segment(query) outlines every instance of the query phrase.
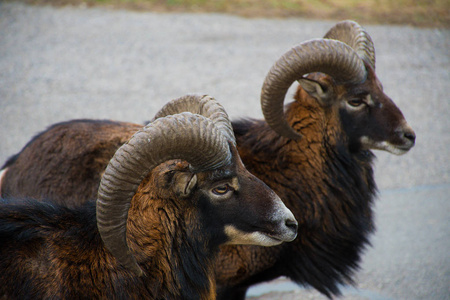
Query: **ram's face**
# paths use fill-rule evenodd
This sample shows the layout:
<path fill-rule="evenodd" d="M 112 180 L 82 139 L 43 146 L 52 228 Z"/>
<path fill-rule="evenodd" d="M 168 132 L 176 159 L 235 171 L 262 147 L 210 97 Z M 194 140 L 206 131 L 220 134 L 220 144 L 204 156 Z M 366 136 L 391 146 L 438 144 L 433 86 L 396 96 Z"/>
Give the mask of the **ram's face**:
<path fill-rule="evenodd" d="M 371 149 L 384 150 L 394 154 L 400 155 L 409 151 L 415 145 L 415 134 L 413 130 L 406 121 L 402 113 L 392 100 L 383 92 L 383 88 L 372 69 L 366 65 L 368 73 L 367 80 L 361 84 L 345 87 L 345 91 L 340 98 L 340 115 L 342 124 L 349 138 L 350 147 L 356 149 Z"/>
<path fill-rule="evenodd" d="M 232 164 L 214 171 L 191 174 L 186 173 L 183 180 L 186 193 L 199 209 L 204 227 L 214 237 L 223 237 L 222 242 L 233 244 L 249 244 L 265 246 L 271 246 L 291 241 L 297 236 L 297 222 L 291 212 L 270 188 L 246 170 L 237 154 L 237 150 L 234 147 Z"/>

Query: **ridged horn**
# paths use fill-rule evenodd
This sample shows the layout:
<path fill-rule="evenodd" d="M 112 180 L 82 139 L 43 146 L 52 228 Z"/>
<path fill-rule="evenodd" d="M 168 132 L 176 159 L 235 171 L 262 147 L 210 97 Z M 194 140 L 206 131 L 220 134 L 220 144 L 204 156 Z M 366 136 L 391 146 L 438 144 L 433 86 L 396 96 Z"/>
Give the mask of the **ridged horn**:
<path fill-rule="evenodd" d="M 216 100 L 214 98 L 207 95 L 187 95 L 173 100 L 162 107 L 156 114 L 153 120 L 170 115 L 177 114 L 183 112 L 189 112 L 207 117 L 213 121 L 216 126 L 220 129 L 230 142 L 236 145 L 235 138 L 231 123 L 227 114 L 223 106 Z"/>
<path fill-rule="evenodd" d="M 370 64 L 375 71 L 375 50 L 374 45 L 372 39 L 365 29 L 357 23 L 353 21 L 349 20 L 345 20 L 338 23 L 329 30 L 324 37 L 328 39 L 333 39 L 341 41 L 345 43 L 354 49 L 357 54 L 365 61 Z"/>
<path fill-rule="evenodd" d="M 122 265 L 140 275 L 144 274 L 129 249 L 126 239 L 126 224 L 131 200 L 144 177 L 154 168 L 165 161 L 173 159 L 182 159 L 190 163 L 194 172 L 219 168 L 231 162 L 231 153 L 227 139 L 212 121 L 202 116 L 189 113 L 181 113 L 156 120 L 139 131 L 125 144 L 119 148 L 109 163 L 101 180 L 98 192 L 97 207 L 97 226 L 105 246 L 118 261 Z"/>
<path fill-rule="evenodd" d="M 286 93 L 293 82 L 303 77 L 303 75 L 314 72 L 320 72 L 330 75 L 337 83 L 358 83 L 363 82 L 366 78 L 367 73 L 363 62 L 356 52 L 348 45 L 340 41 L 328 39 L 315 39 L 304 42 L 288 51 L 277 60 L 268 73 L 263 84 L 261 95 L 261 104 L 263 113 L 266 121 L 271 128 L 279 134 L 288 138 L 295 139 L 301 138 L 300 134 L 293 130 L 284 117 L 284 113 L 283 106 Z"/>

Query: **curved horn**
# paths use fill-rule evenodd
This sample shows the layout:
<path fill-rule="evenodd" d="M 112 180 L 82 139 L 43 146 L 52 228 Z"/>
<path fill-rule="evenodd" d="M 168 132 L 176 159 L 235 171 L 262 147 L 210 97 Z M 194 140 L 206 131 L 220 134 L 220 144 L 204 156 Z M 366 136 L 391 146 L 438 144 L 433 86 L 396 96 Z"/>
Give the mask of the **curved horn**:
<path fill-rule="evenodd" d="M 199 96 L 201 95 L 187 95 L 173 100 L 169 102 L 158 111 L 153 119 L 153 120 L 170 115 L 177 114 L 183 112 L 189 112 L 207 117 L 213 121 L 216 126 L 220 129 L 230 142 L 236 144 L 233 130 L 228 115 L 222 105 L 216 100 L 214 98 L 207 95 Z"/>
<path fill-rule="evenodd" d="M 154 168 L 165 161 L 172 159 L 183 159 L 191 164 L 193 171 L 199 171 L 213 169 L 229 164 L 232 160 L 228 142 L 225 137 L 212 121 L 202 116 L 189 113 L 181 113 L 156 120 L 136 133 L 128 142 L 119 148 L 109 163 L 101 180 L 98 193 L 97 206 L 97 225 L 102 239 L 106 247 L 121 264 L 139 275 L 143 273 L 129 249 L 126 240 L 126 226 L 130 202 L 143 178 Z"/>
<path fill-rule="evenodd" d="M 338 23 L 329 30 L 324 37 L 328 39 L 333 39 L 341 41 L 345 43 L 354 49 L 363 60 L 370 64 L 375 71 L 375 50 L 374 45 L 372 39 L 362 26 L 355 22 L 350 20 L 346 20 Z"/>
<path fill-rule="evenodd" d="M 320 72 L 325 73 L 333 77 L 335 81 L 342 83 L 359 83 L 364 81 L 367 75 L 365 67 L 361 59 L 351 47 L 344 43 L 336 40 L 324 39 L 316 39 L 302 43 L 288 51 L 274 64 L 266 77 L 262 88 L 261 97 L 261 103 L 264 116 L 267 122 L 272 129 L 281 135 L 293 139 L 298 139 L 302 136 L 293 130 L 285 119 L 283 107 L 284 99 L 288 89 L 294 81 L 301 78 L 305 74 L 315 72 Z"/>

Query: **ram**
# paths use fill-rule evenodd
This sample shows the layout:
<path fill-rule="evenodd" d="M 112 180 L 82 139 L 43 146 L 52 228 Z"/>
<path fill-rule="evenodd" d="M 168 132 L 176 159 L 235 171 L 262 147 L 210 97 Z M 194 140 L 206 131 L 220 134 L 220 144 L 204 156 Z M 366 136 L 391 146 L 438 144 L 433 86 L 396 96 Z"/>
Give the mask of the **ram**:
<path fill-rule="evenodd" d="M 405 153 L 415 144 L 415 134 L 393 101 L 386 95 L 375 73 L 375 51 L 370 35 L 354 21 L 343 21 L 331 28 L 324 38 L 303 43 L 282 56 L 267 76 L 262 93 L 262 107 L 266 120 L 240 120 L 232 123 L 240 155 L 248 169 L 272 188 L 292 211 L 299 222 L 301 235 L 294 242 L 271 248 L 247 246 L 223 246 L 218 260 L 217 275 L 220 299 L 243 299 L 248 286 L 284 275 L 303 285 L 309 285 L 329 296 L 339 293 L 339 285 L 353 282 L 352 278 L 359 265 L 363 251 L 369 243 L 369 238 L 374 229 L 372 205 L 376 194 L 376 186 L 373 176 L 373 148 L 397 154 Z M 79 173 L 87 171 L 75 161 L 96 161 L 100 167 L 83 176 L 76 184 L 97 188 L 101 173 L 109 159 L 104 153 L 113 152 L 118 146 L 111 142 L 98 142 L 108 131 L 98 130 L 91 140 L 83 142 L 82 155 L 74 156 L 70 145 L 63 138 L 79 135 L 76 125 L 63 127 L 64 134 L 54 134 L 58 125 L 36 138 L 6 164 L 6 172 L 2 195 L 50 196 L 57 201 L 62 202 L 64 193 L 76 193 L 76 186 L 61 184 L 67 181 L 76 181 Z M 295 101 L 283 107 L 286 91 L 295 80 L 300 83 L 294 96 Z M 164 109 L 156 116 L 163 116 L 177 111 Z M 66 177 L 50 175 L 58 171 L 67 170 Z M 89 150 L 98 148 L 102 143 L 106 146 L 97 152 Z M 40 170 L 49 176 L 38 177 Z M 52 145 L 62 145 L 55 152 Z M 131 133 L 122 129 L 126 138 Z M 91 198 L 93 194 L 86 194 L 83 199 Z M 43 162 L 52 160 L 52 166 Z M 37 178 L 36 185 L 30 178 Z"/>
<path fill-rule="evenodd" d="M 222 107 L 216 110 L 212 99 L 206 99 L 206 115 L 183 113 L 160 118 L 136 133 L 131 139 L 117 150 L 106 169 L 100 183 L 97 202 L 89 201 L 75 209 L 35 200 L 3 200 L 0 217 L 0 298 L 5 299 L 215 299 L 214 258 L 223 243 L 243 243 L 271 246 L 296 238 L 297 224 L 292 214 L 274 192 L 246 170 L 239 158 L 230 124 Z"/>
<path fill-rule="evenodd" d="M 269 185 L 292 211 L 299 222 L 299 237 L 291 243 L 270 248 L 246 246 L 222 247 L 217 268 L 218 299 L 243 299 L 249 285 L 283 276 L 303 285 L 310 285 L 329 297 L 340 294 L 339 286 L 353 283 L 352 278 L 359 265 L 363 251 L 369 243 L 370 234 L 374 231 L 373 204 L 376 193 L 376 186 L 373 176 L 373 154 L 370 149 L 384 150 L 396 154 L 406 153 L 415 143 L 415 134 L 395 104 L 383 91 L 382 86 L 375 73 L 375 52 L 372 40 L 366 31 L 354 21 L 344 21 L 335 25 L 323 38 L 307 41 L 286 52 L 273 66 L 266 77 L 262 90 L 261 103 L 265 121 L 247 120 L 232 123 L 241 157 L 248 170 Z M 296 80 L 299 84 L 293 102 L 284 107 L 284 101 L 287 90 Z"/>

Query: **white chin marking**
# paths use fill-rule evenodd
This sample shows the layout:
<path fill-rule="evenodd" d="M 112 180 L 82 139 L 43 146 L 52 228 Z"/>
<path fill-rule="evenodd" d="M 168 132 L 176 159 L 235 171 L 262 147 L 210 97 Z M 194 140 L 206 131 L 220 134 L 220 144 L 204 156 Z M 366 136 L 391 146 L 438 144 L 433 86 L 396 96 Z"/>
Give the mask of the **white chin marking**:
<path fill-rule="evenodd" d="M 381 150 L 386 151 L 395 155 L 402 155 L 408 152 L 408 150 L 402 149 L 395 146 L 386 141 L 378 142 L 376 142 L 365 136 L 362 136 L 360 140 L 365 149 L 370 149 Z"/>
<path fill-rule="evenodd" d="M 250 245 L 269 246 L 273 246 L 278 245 L 282 243 L 282 241 L 273 238 L 259 231 L 248 233 L 240 230 L 231 225 L 227 225 L 225 228 L 225 232 L 229 239 L 228 244 L 239 244 Z"/>

